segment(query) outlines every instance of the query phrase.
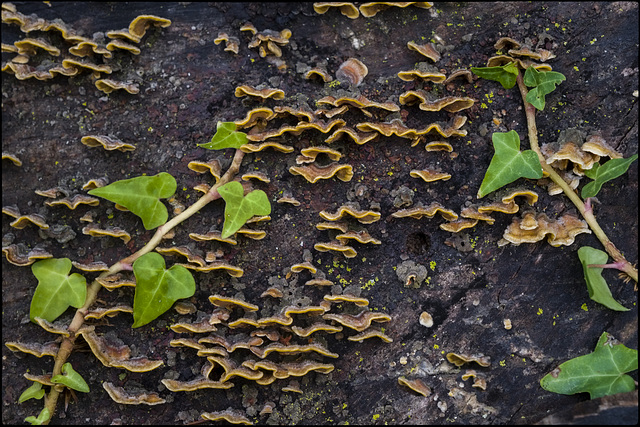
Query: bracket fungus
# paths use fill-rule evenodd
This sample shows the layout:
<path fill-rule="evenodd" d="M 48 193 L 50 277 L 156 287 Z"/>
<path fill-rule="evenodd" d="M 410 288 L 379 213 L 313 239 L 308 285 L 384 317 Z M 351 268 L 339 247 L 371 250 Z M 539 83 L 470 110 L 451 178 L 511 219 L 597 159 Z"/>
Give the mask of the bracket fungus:
<path fill-rule="evenodd" d="M 478 223 L 478 219 L 464 218 L 459 219 L 445 223 L 440 224 L 439 227 L 444 230 L 456 233 L 468 228 L 473 228 Z"/>
<path fill-rule="evenodd" d="M 52 341 L 44 344 L 35 343 L 31 343 L 11 342 L 12 341 L 4 343 L 6 347 L 13 352 L 21 352 L 33 355 L 39 358 L 44 356 L 48 356 L 55 357 L 58 352 L 60 344 L 56 341 Z"/>
<path fill-rule="evenodd" d="M 556 219 L 551 219 L 544 213 L 539 213 L 533 218 L 531 212 L 526 210 L 521 218 L 514 218 L 513 222 L 508 226 L 503 235 L 503 239 L 498 242 L 498 246 L 503 246 L 509 243 L 516 245 L 523 243 L 534 243 L 543 239 L 548 236 L 547 240 L 550 245 L 557 247 L 562 245 L 569 246 L 574 242 L 576 235 L 583 233 L 592 234 L 586 222 L 582 221 L 576 216 L 568 213 Z"/>
<path fill-rule="evenodd" d="M 325 83 L 333 81 L 333 77 L 329 74 L 327 70 L 321 67 L 313 67 L 306 71 L 304 74 L 305 79 L 312 80 L 318 78 Z"/>
<path fill-rule="evenodd" d="M 363 16 L 368 18 L 375 16 L 379 12 L 384 10 L 390 7 L 396 7 L 405 8 L 409 6 L 414 6 L 420 8 L 427 9 L 432 7 L 433 3 L 429 2 L 370 2 L 362 4 L 358 7 Z"/>
<path fill-rule="evenodd" d="M 98 206 L 100 200 L 94 197 L 89 196 L 82 194 L 77 194 L 70 197 L 49 201 L 45 201 L 46 206 L 52 206 L 63 205 L 67 207 L 72 210 L 76 209 L 79 205 L 84 204 L 92 206 Z"/>
<path fill-rule="evenodd" d="M 265 100 L 271 98 L 275 100 L 280 100 L 284 99 L 285 95 L 284 91 L 280 89 L 270 88 L 262 88 L 258 89 L 247 85 L 242 85 L 235 88 L 235 97 L 241 97 L 248 96 Z"/>
<path fill-rule="evenodd" d="M 358 254 L 353 247 L 346 245 L 341 242 L 337 241 L 330 241 L 332 242 L 318 243 L 314 244 L 314 249 L 321 252 L 333 251 L 341 253 L 347 258 L 353 258 Z"/>
<path fill-rule="evenodd" d="M 107 367 L 112 367 L 123 368 L 132 372 L 146 372 L 155 369 L 164 364 L 163 360 L 150 360 L 144 357 L 131 358 L 131 351 L 129 347 L 125 345 L 120 345 L 112 342 L 103 336 L 99 336 L 91 329 L 85 329 L 78 332 L 85 340 L 89 345 L 94 355 Z"/>
<path fill-rule="evenodd" d="M 42 39 L 36 38 L 27 38 L 14 42 L 14 46 L 18 49 L 18 53 L 27 55 L 32 56 L 37 54 L 37 49 L 41 49 L 53 56 L 60 56 L 61 53 L 59 49 Z"/>
<path fill-rule="evenodd" d="M 139 39 L 143 38 L 145 34 L 147 29 L 152 26 L 157 26 L 165 28 L 171 25 L 171 20 L 164 18 L 152 15 L 140 15 L 133 19 L 128 28 L 128 32 Z"/>
<path fill-rule="evenodd" d="M 417 170 L 415 169 L 410 171 L 410 176 L 416 178 L 420 178 L 427 182 L 433 182 L 439 180 L 447 181 L 451 178 L 451 174 L 434 170 L 433 169 Z"/>
<path fill-rule="evenodd" d="M 367 75 L 368 73 L 368 69 L 366 65 L 359 60 L 355 58 L 349 58 L 341 64 L 336 72 L 336 78 L 341 81 L 347 81 L 353 86 L 359 86 Z"/>
<path fill-rule="evenodd" d="M 224 32 L 219 32 L 217 38 L 214 39 L 214 44 L 218 45 L 224 41 L 225 43 L 225 47 L 224 51 L 229 51 L 235 53 L 233 54 L 238 54 L 240 41 L 237 37 L 231 36 Z"/>
<path fill-rule="evenodd" d="M 435 213 L 440 213 L 444 220 L 453 221 L 458 219 L 458 215 L 453 211 L 445 208 L 439 202 L 432 202 L 429 206 L 425 207 L 420 203 L 413 207 L 400 210 L 392 214 L 392 217 L 397 218 L 412 217 L 410 218 L 420 219 L 424 216 L 431 218 L 437 214 Z"/>
<path fill-rule="evenodd" d="M 335 176 L 343 182 L 347 182 L 351 180 L 353 176 L 353 169 L 351 165 L 345 164 L 340 164 L 335 162 L 325 166 L 321 166 L 314 164 L 307 166 L 293 166 L 289 168 L 289 172 L 294 175 L 302 175 L 309 183 L 314 183 L 321 179 L 328 179 Z"/>
<path fill-rule="evenodd" d="M 424 397 L 428 397 L 431 393 L 431 389 L 420 379 L 409 380 L 403 376 L 398 378 L 398 383 L 405 386 L 418 393 L 424 396 Z"/>
<path fill-rule="evenodd" d="M 103 92 L 108 94 L 116 90 L 123 90 L 131 94 L 135 94 L 139 93 L 139 86 L 131 81 L 118 81 L 111 79 L 98 79 L 95 83 L 96 88 L 97 88 Z M 105 149 L 110 150 L 114 149 L 118 149 L 121 151 L 131 151 L 136 148 L 130 144 L 126 144 L 122 143 L 121 147 L 111 148 L 107 148 L 107 145 L 103 145 Z"/>
<path fill-rule="evenodd" d="M 107 226 L 103 229 L 96 224 L 90 224 L 82 228 L 82 233 L 96 237 L 110 236 L 112 237 L 121 238 L 126 245 L 131 239 L 131 237 L 129 233 L 119 227 Z"/>
<path fill-rule="evenodd" d="M 439 61 L 441 57 L 440 53 L 435 49 L 434 43 L 428 43 L 421 45 L 419 45 L 412 41 L 407 43 L 407 47 L 411 50 L 413 50 L 419 53 L 435 62 Z"/>
<path fill-rule="evenodd" d="M 160 398 L 158 394 L 154 392 L 128 392 L 122 387 L 115 386 L 113 383 L 105 381 L 102 385 L 112 399 L 116 402 L 121 404 L 136 405 L 142 404 L 151 405 L 156 405 L 166 403 L 165 399 Z"/>
<path fill-rule="evenodd" d="M 356 315 L 341 313 L 328 313 L 321 316 L 326 320 L 332 320 L 348 328 L 361 332 L 370 327 L 373 322 L 387 322 L 391 321 L 391 317 L 384 313 L 368 311 L 369 310 L 364 310 Z"/>
<path fill-rule="evenodd" d="M 350 341 L 362 342 L 363 340 L 376 337 L 381 339 L 383 341 L 389 343 L 393 342 L 393 339 L 389 337 L 382 331 L 378 329 L 374 328 L 369 328 L 364 331 L 354 335 L 348 337 L 347 339 Z"/>
<path fill-rule="evenodd" d="M 466 355 L 468 354 L 458 354 L 451 352 L 447 353 L 446 357 L 448 361 L 456 366 L 460 367 L 466 363 L 470 363 L 474 362 L 483 367 L 489 367 L 491 363 L 490 357 L 480 353 L 481 354 Z"/>
<path fill-rule="evenodd" d="M 242 424 L 251 425 L 252 423 L 249 419 L 239 412 L 230 408 L 223 411 L 209 412 L 202 413 L 201 416 L 204 420 L 215 421 L 225 421 L 232 424 Z"/>
<path fill-rule="evenodd" d="M 327 12 L 330 8 L 338 8 L 343 15 L 351 19 L 355 19 L 359 17 L 360 13 L 357 7 L 353 3 L 347 2 L 317 2 L 313 4 L 314 11 L 319 14 L 323 14 Z"/>
<path fill-rule="evenodd" d="M 427 82 L 431 82 L 441 84 L 446 80 L 446 75 L 442 73 L 435 67 L 429 64 L 425 63 L 418 63 L 418 67 L 416 69 L 398 72 L 397 74 L 400 79 L 405 81 L 409 81 L 420 80 Z"/>
<path fill-rule="evenodd" d="M 37 225 L 41 229 L 46 229 L 50 228 L 45 219 L 42 215 L 36 214 L 22 215 L 19 211 L 16 205 L 12 206 L 4 207 L 2 209 L 2 213 L 10 216 L 16 219 L 10 223 L 10 226 L 17 229 L 22 229 L 31 224 Z"/>
<path fill-rule="evenodd" d="M 117 138 L 105 135 L 91 135 L 89 136 L 85 136 L 81 138 L 81 142 L 85 145 L 89 147 L 99 147 L 101 146 L 108 151 L 117 150 L 125 152 L 135 150 L 135 146 L 131 144 L 125 143 Z"/>
<path fill-rule="evenodd" d="M 337 211 L 333 214 L 323 210 L 324 211 L 319 212 L 320 217 L 328 221 L 336 221 L 342 218 L 346 215 L 348 215 L 356 219 L 363 224 L 369 224 L 378 221 L 381 217 L 381 213 L 371 210 L 360 210 L 359 206 L 346 204 L 339 207 Z"/>

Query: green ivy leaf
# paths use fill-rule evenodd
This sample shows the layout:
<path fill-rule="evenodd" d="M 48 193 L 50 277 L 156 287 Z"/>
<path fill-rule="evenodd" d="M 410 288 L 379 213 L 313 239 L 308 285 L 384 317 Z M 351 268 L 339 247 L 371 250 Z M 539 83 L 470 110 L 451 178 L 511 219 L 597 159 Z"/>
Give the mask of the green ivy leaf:
<path fill-rule="evenodd" d="M 541 178 L 543 174 L 539 159 L 536 153 L 532 150 L 520 151 L 520 140 L 517 132 L 512 130 L 506 133 L 497 132 L 492 135 L 492 139 L 495 152 L 477 194 L 477 198 L 481 198 L 490 193 L 522 177 L 533 179 Z"/>
<path fill-rule="evenodd" d="M 594 352 L 587 355 L 577 357 L 561 364 L 556 370 L 542 378 L 540 382 L 543 389 L 556 393 L 569 395 L 588 391 L 591 399 L 614 394 L 636 390 L 633 378 L 624 374 L 638 369 L 638 350 L 630 349 L 613 339 L 608 333 L 604 332 L 599 339 Z"/>
<path fill-rule="evenodd" d="M 271 207 L 267 195 L 261 190 L 255 190 L 244 196 L 244 190 L 241 184 L 236 181 L 232 181 L 218 188 L 219 193 L 226 202 L 225 211 L 225 219 L 223 229 L 221 234 L 222 238 L 226 238 L 232 235 L 240 229 L 246 222 L 249 219 L 255 215 L 269 215 L 271 212 Z"/>
<path fill-rule="evenodd" d="M 33 416 L 26 417 L 24 421 L 29 423 L 32 425 L 41 425 L 43 424 L 50 419 L 50 412 L 47 408 L 43 408 L 37 418 Z"/>
<path fill-rule="evenodd" d="M 525 100 L 539 110 L 543 110 L 545 106 L 545 95 L 550 93 L 555 89 L 557 84 L 559 84 L 566 79 L 564 75 L 558 72 L 548 71 L 539 71 L 532 66 L 530 66 L 525 70 L 524 80 L 524 84 L 529 87 L 534 87 L 528 93 Z"/>
<path fill-rule="evenodd" d="M 191 273 L 183 266 L 175 265 L 165 270 L 165 262 L 161 254 L 150 252 L 137 259 L 133 264 L 133 269 L 136 281 L 133 310 L 134 321 L 133 328 L 142 326 L 152 321 L 170 309 L 177 300 L 193 296 L 195 292 L 195 281 Z"/>
<path fill-rule="evenodd" d="M 89 194 L 103 198 L 123 206 L 142 219 L 145 229 L 149 230 L 157 227 L 165 223 L 168 218 L 168 212 L 166 206 L 158 199 L 163 198 L 169 198 L 175 193 L 177 186 L 175 179 L 169 173 L 163 172 L 153 176 L 141 176 L 129 179 L 117 181 L 106 186 L 90 190 Z"/>
<path fill-rule="evenodd" d="M 39 282 L 31 302 L 30 311 L 30 318 L 33 322 L 36 316 L 51 322 L 65 312 L 69 306 L 80 308 L 85 303 L 86 295 L 86 278 L 78 273 L 69 274 L 73 263 L 67 258 L 58 259 L 52 258 L 38 261 L 31 266 L 32 272 Z"/>
<path fill-rule="evenodd" d="M 591 264 L 603 265 L 607 263 L 608 255 L 606 252 L 587 246 L 583 246 L 578 251 L 578 255 L 583 267 L 584 275 L 590 298 L 595 301 L 613 310 L 620 311 L 626 311 L 630 310 L 620 304 L 614 299 L 607 283 L 602 276 L 603 268 L 595 267 L 587 267 Z"/>
<path fill-rule="evenodd" d="M 64 375 L 56 375 L 51 378 L 51 382 L 58 384 L 62 384 L 68 387 L 77 391 L 88 393 L 90 390 L 88 385 L 81 375 L 72 368 L 71 364 L 67 362 L 62 366 L 61 370 Z"/>
<path fill-rule="evenodd" d="M 241 132 L 236 131 L 237 125 L 233 122 L 218 122 L 216 132 L 209 143 L 199 144 L 197 145 L 201 147 L 212 150 L 216 150 L 228 148 L 233 148 L 237 149 L 248 142 L 246 134 Z"/>
<path fill-rule="evenodd" d="M 471 67 L 472 72 L 482 78 L 500 82 L 505 89 L 510 89 L 516 84 L 516 80 L 519 73 L 516 63 L 510 62 L 502 66 L 490 67 Z"/>
<path fill-rule="evenodd" d="M 612 180 L 624 174 L 633 162 L 639 157 L 636 154 L 628 158 L 611 159 L 602 165 L 596 163 L 593 168 L 585 171 L 586 176 L 594 180 L 584 186 L 581 192 L 581 195 L 583 199 L 596 196 L 605 182 Z"/>
<path fill-rule="evenodd" d="M 19 397 L 18 403 L 21 403 L 30 399 L 41 399 L 45 394 L 45 390 L 42 389 L 42 383 L 34 382 L 31 386 L 26 389 Z"/>

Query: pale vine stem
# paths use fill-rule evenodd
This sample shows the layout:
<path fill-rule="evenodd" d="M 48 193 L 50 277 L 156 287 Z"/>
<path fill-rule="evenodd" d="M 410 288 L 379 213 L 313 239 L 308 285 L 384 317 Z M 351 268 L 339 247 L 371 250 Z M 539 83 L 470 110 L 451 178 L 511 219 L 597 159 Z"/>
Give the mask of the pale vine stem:
<path fill-rule="evenodd" d="M 598 223 L 591 208 L 586 206 L 582 200 L 578 195 L 554 169 L 548 164 L 541 152 L 538 141 L 537 129 L 535 117 L 536 112 L 536 108 L 531 104 L 526 101 L 528 90 L 525 85 L 523 80 L 522 73 L 518 73 L 517 82 L 523 101 L 527 120 L 529 141 L 531 149 L 536 152 L 539 158 L 543 171 L 547 173 L 552 181 L 560 187 L 576 207 L 587 223 L 595 235 L 600 241 L 608 253 L 616 262 L 620 264 L 620 270 L 627 275 L 637 283 L 638 281 L 638 274 L 637 270 L 624 256 L 607 236 Z"/>
<path fill-rule="evenodd" d="M 75 315 L 67 329 L 69 336 L 64 337 L 56 355 L 52 376 L 61 374 L 61 368 L 71 354 L 77 334 L 84 322 L 86 313 L 96 300 L 101 285 L 97 280 L 130 268 L 135 260 L 155 249 L 168 232 L 200 210 L 209 203 L 221 197 L 217 189 L 232 180 L 238 172 L 245 153 L 237 148 L 232 162 L 228 169 L 218 182 L 210 188 L 206 194 L 188 208 L 164 224 L 158 227 L 154 235 L 143 247 L 133 254 L 117 262 L 110 267 L 108 271 L 102 273 L 88 287 L 84 305 L 76 311 Z M 52 387 L 45 399 L 45 407 L 49 410 L 50 416 L 46 423 L 47 425 L 55 412 L 59 395 L 65 389 L 61 384 Z"/>

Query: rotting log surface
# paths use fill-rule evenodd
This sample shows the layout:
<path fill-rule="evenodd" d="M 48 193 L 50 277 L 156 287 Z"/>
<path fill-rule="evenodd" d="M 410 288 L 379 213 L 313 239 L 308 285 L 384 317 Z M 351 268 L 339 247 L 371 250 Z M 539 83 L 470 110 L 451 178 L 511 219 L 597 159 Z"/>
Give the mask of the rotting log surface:
<path fill-rule="evenodd" d="M 175 393 L 157 387 L 170 369 L 181 379 L 190 377 L 195 351 L 169 348 L 169 341 L 178 336 L 166 328 L 180 317 L 172 310 L 147 327 L 130 330 L 131 318 L 126 313 L 97 326 L 98 333 L 112 332 L 142 355 L 177 362 L 144 375 L 106 368 L 80 347 L 69 360 L 93 388 L 65 410 L 60 405 L 53 423 L 86 424 L 127 423 L 171 423 L 196 420 L 200 413 L 230 408 L 259 410 L 267 400 L 277 402 L 270 422 L 341 423 L 532 423 L 587 399 L 586 395 L 562 396 L 541 390 L 539 380 L 561 362 L 591 352 L 600 334 L 605 330 L 629 347 L 637 347 L 637 294 L 611 271 L 604 271 L 615 298 L 631 310 L 623 313 L 611 311 L 589 300 L 576 251 L 582 244 L 601 248 L 594 235 L 579 235 L 571 247 L 554 248 L 545 243 L 498 248 L 496 244 L 511 219 L 507 214 L 497 215 L 495 225 L 480 224 L 466 234 L 468 252 L 444 244 L 452 236 L 438 227 L 442 219 L 395 219 L 392 192 L 403 184 L 415 190 L 414 203 L 438 201 L 455 212 L 474 198 L 492 154 L 490 133 L 514 129 L 524 138 L 527 127 L 517 88 L 506 92 L 495 82 L 476 81 L 472 84 L 455 83 L 452 92 L 477 99 L 476 106 L 466 111 L 468 136 L 451 140 L 458 157 L 428 152 L 399 138 L 382 138 L 364 145 L 338 144 L 356 173 L 351 183 L 332 179 L 310 184 L 286 171 L 295 157 L 271 151 L 246 157 L 245 168 L 262 170 L 272 178 L 270 185 L 257 184 L 275 201 L 287 189 L 303 204 L 299 207 L 272 203 L 273 212 L 264 241 L 243 241 L 229 254 L 232 261 L 246 270 L 240 282 L 249 301 L 258 303 L 271 278 L 302 259 L 303 249 L 311 249 L 315 264 L 333 280 L 362 286 L 373 307 L 390 314 L 393 320 L 385 326 L 394 343 L 329 341 L 330 350 L 341 354 L 331 375 L 311 374 L 302 381 L 303 395 L 281 392 L 279 387 L 259 388 L 255 403 L 244 397 L 256 386 L 249 380 L 236 381 L 233 389 Z M 437 66 L 448 74 L 459 68 L 484 65 L 499 37 L 538 41 L 544 32 L 551 37 L 546 44 L 558 57 L 549 64 L 568 78 L 547 99 L 547 108 L 537 116 L 541 142 L 554 141 L 562 128 L 573 127 L 598 132 L 626 158 L 638 151 L 638 3 L 443 3 L 430 10 L 414 8 L 384 10 L 372 18 L 349 19 L 334 10 L 318 16 L 309 4 L 240 4 L 16 3 L 24 14 L 35 13 L 46 19 L 61 18 L 85 34 L 123 28 L 138 14 L 154 14 L 174 21 L 168 29 L 149 29 L 138 56 L 122 55 L 118 75 L 139 79 L 141 94 L 114 93 L 108 96 L 96 89 L 89 76 L 19 81 L 7 73 L 2 76 L 2 151 L 17 154 L 24 163 L 19 169 L 5 159 L 2 170 L 2 206 L 17 205 L 23 213 L 42 212 L 50 224 L 70 225 L 77 236 L 64 246 L 50 239 L 44 242 L 56 258 L 113 263 L 142 246 L 151 236 L 133 216 L 116 211 L 109 222 L 133 233 L 132 244 L 125 246 L 117 239 L 96 239 L 82 234 L 79 217 L 91 208 L 46 207 L 33 190 L 60 186 L 77 190 L 88 179 L 107 175 L 111 181 L 167 170 L 179 181 L 178 200 L 187 205 L 198 195 L 191 188 L 203 178 L 186 168 L 189 162 L 218 155 L 195 146 L 213 136 L 218 121 L 242 119 L 252 105 L 232 95 L 236 86 L 265 84 L 285 90 L 288 97 L 304 93 L 312 102 L 334 90 L 303 79 L 296 67 L 325 61 L 332 75 L 348 57 L 356 57 L 368 66 L 369 74 L 358 89 L 371 100 L 396 102 L 399 94 L 416 86 L 397 78 L 397 73 L 427 59 L 406 48 L 407 41 L 428 42 L 437 33 L 447 47 Z M 313 250 L 313 243 L 328 240 L 328 232 L 316 230 L 320 210 L 336 211 L 359 183 L 369 190 L 358 200 L 364 209 L 373 201 L 381 205 L 382 219 L 366 228 L 384 243 L 378 246 L 355 245 L 359 255 L 350 260 Z M 637 161 L 627 174 L 604 186 L 595 213 L 606 232 L 632 263 L 637 260 Z M 26 320 L 36 281 L 29 268 L 17 268 L 3 260 L 3 341 L 50 341 L 51 336 Z M 18 396 L 30 384 L 21 374 L 50 371 L 51 361 L 12 353 L 3 345 L 3 422 L 13 424 L 39 412 L 41 400 L 17 405 Z M 476 369 L 488 380 L 486 393 L 464 385 L 467 398 L 455 399 L 447 394 L 461 383 L 460 373 L 444 360 L 445 352 L 481 352 L 492 357 L 492 367 Z M 284 72 L 246 46 L 248 38 L 238 28 L 248 20 L 259 30 L 291 28 L 291 43 L 283 48 Z M 128 387 L 139 385 L 168 399 L 167 404 L 152 407 L 116 405 L 100 385 L 103 380 Z M 199 289 L 193 301 L 200 310 L 211 310 L 206 296 L 215 293 L 235 294 L 239 286 L 222 274 L 197 275 Z M 174 243 L 187 244 L 187 232 L 205 232 L 222 214 L 222 203 L 208 207 L 179 228 Z M 109 152 L 81 145 L 80 138 L 89 134 L 111 134 L 138 146 L 133 153 Z M 418 289 L 404 288 L 394 270 L 405 258 L 428 267 L 429 280 Z M 436 165 L 454 176 L 448 181 L 427 184 L 408 176 L 410 170 Z M 541 197 L 535 208 L 554 216 L 573 209 L 563 196 L 550 197 L 538 186 Z M 408 125 L 418 128 L 450 116 L 406 107 Z M 2 232 L 32 246 L 43 241 L 34 227 L 14 231 L 3 214 Z M 434 390 L 428 399 L 397 385 L 400 375 L 419 377 Z M 212 42 L 221 30 L 240 38 L 240 53 L 235 56 Z M 323 141 L 318 132 L 291 139 L 297 149 Z M 23 35 L 15 27 L 3 24 L 2 43 L 12 43 Z M 132 292 L 100 293 L 105 301 L 132 301 Z M 422 310 L 433 314 L 434 326 L 427 330 L 417 322 Z M 98 211 L 103 219 L 109 204 L 103 201 Z M 514 324 L 510 331 L 502 326 L 506 317 Z M 265 423 L 269 416 L 254 417 L 253 421 Z M 287 100 L 266 105 L 287 105 Z"/>

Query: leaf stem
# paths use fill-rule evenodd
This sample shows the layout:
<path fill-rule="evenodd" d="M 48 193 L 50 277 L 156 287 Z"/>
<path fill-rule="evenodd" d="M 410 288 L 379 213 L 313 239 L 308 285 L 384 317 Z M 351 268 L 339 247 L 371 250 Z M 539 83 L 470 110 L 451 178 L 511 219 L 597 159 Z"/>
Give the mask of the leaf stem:
<path fill-rule="evenodd" d="M 522 98 L 524 104 L 528 127 L 528 134 L 531 149 L 537 153 L 543 170 L 555 184 L 561 187 L 564 192 L 576 207 L 587 223 L 593 232 L 603 245 L 611 257 L 622 267 L 619 269 L 629 276 L 637 283 L 638 279 L 637 269 L 634 268 L 632 264 L 627 261 L 624 256 L 610 240 L 597 222 L 590 204 L 586 205 L 578 195 L 567 183 L 546 161 L 540 150 L 537 133 L 537 128 L 535 118 L 536 108 L 525 100 L 528 90 L 524 83 L 522 73 L 518 73 L 517 82 Z"/>
<path fill-rule="evenodd" d="M 97 280 L 125 270 L 131 270 L 131 266 L 135 260 L 154 249 L 168 232 L 200 210 L 209 203 L 221 197 L 216 189 L 232 180 L 238 172 L 245 153 L 237 149 L 231 164 L 225 173 L 216 184 L 211 187 L 207 193 L 187 209 L 164 224 L 158 227 L 154 235 L 143 247 L 133 254 L 117 262 L 106 271 L 100 274 L 88 287 L 84 305 L 76 311 L 75 315 L 67 329 L 69 336 L 64 338 L 56 354 L 52 376 L 62 374 L 62 367 L 72 352 L 77 334 L 84 322 L 86 313 L 96 300 L 98 293 L 102 286 Z M 55 412 L 58 398 L 65 387 L 55 385 L 45 397 L 45 408 L 49 410 L 50 418 L 43 423 L 48 424 Z"/>

